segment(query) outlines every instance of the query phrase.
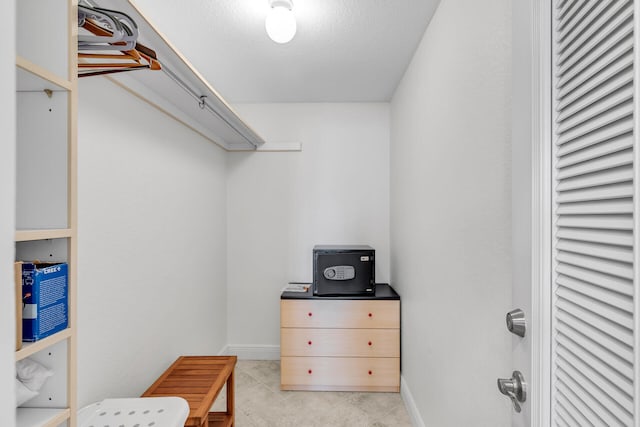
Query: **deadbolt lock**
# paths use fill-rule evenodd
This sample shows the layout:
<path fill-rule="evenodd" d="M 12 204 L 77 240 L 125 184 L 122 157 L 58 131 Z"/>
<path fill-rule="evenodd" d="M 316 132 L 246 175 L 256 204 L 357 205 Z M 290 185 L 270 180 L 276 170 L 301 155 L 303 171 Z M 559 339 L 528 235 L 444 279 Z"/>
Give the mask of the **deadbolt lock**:
<path fill-rule="evenodd" d="M 524 312 L 520 309 L 514 309 L 506 314 L 506 323 L 508 330 L 512 333 L 521 337 L 524 337 L 526 332 L 526 321 Z"/>

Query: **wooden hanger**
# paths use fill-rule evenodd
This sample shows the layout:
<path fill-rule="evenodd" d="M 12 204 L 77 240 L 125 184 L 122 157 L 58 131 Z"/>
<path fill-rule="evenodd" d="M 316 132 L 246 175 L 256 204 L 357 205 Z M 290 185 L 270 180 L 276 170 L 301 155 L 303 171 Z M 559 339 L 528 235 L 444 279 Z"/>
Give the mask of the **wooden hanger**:
<path fill-rule="evenodd" d="M 155 51 L 139 43 L 136 43 L 135 51 L 146 60 L 149 64 L 149 68 L 152 70 L 161 70 L 161 65 L 157 58 Z"/>
<path fill-rule="evenodd" d="M 132 67 L 134 68 L 115 69 L 111 69 L 113 68 L 103 70 L 93 71 L 85 71 L 81 74 L 79 74 L 79 77 L 84 77 L 97 76 L 101 75 L 118 73 L 138 70 L 145 69 L 149 68 L 147 67 Z"/>

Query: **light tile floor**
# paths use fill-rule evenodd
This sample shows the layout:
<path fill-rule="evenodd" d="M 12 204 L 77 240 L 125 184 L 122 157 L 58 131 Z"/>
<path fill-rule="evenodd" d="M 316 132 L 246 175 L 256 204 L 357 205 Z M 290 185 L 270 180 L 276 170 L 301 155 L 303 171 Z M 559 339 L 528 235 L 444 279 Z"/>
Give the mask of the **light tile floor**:
<path fill-rule="evenodd" d="M 326 392 L 280 391 L 280 361 L 252 361 L 242 360 L 237 362 L 235 399 L 236 403 L 236 427 L 243 427 L 411 427 L 411 422 L 399 393 Z M 225 410 L 224 392 L 221 393 L 212 410 Z"/>

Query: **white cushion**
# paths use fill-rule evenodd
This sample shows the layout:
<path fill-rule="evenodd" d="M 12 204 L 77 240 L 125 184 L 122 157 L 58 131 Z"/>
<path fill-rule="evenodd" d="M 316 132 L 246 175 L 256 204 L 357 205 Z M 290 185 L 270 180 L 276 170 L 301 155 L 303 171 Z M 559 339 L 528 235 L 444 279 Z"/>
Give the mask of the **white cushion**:
<path fill-rule="evenodd" d="M 16 376 L 26 387 L 38 393 L 48 378 L 53 375 L 53 371 L 47 368 L 41 364 L 29 358 L 26 358 L 16 362 Z"/>

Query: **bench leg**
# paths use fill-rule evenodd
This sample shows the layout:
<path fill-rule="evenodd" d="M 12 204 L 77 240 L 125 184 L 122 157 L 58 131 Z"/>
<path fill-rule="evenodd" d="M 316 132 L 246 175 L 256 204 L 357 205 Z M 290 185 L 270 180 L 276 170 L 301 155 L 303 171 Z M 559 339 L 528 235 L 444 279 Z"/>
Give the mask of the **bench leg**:
<path fill-rule="evenodd" d="M 234 395 L 235 395 L 234 390 L 235 385 L 234 376 L 234 370 L 232 370 L 230 375 L 227 381 L 226 387 L 227 401 L 227 413 L 231 419 L 231 426 L 235 426 L 235 411 L 234 406 L 235 408 Z"/>

